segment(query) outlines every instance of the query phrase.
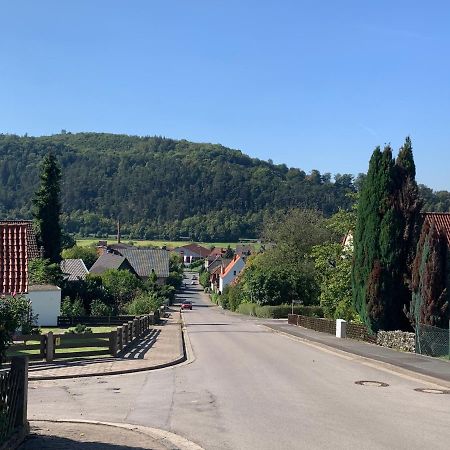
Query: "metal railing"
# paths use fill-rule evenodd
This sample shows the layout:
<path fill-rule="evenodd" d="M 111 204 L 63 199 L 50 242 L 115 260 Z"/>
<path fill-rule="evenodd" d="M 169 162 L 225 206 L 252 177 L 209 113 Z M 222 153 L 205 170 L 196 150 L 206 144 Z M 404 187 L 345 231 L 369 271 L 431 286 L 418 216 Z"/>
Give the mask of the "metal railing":
<path fill-rule="evenodd" d="M 28 359 L 25 357 L 13 357 L 11 363 L 11 367 L 0 371 L 0 446 L 4 443 L 16 432 L 21 432 L 27 425 L 27 407 Z"/>
<path fill-rule="evenodd" d="M 416 324 L 415 335 L 415 345 L 416 353 L 436 357 L 448 357 L 450 360 L 450 328 L 441 328 L 423 324 Z"/>

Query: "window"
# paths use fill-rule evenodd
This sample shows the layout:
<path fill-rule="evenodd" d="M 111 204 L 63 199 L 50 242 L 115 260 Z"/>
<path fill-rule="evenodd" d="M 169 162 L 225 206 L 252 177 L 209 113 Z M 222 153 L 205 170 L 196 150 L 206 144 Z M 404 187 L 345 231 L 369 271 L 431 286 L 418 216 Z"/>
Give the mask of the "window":
<path fill-rule="evenodd" d="M 233 275 L 234 273 L 234 277 L 236 275 L 236 271 L 234 271 Z"/>

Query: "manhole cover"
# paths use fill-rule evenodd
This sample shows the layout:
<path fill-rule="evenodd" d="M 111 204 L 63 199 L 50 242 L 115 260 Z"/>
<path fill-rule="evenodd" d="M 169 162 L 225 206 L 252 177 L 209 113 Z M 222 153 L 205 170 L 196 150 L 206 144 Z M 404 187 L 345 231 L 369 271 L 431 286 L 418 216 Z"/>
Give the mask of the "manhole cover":
<path fill-rule="evenodd" d="M 383 387 L 387 387 L 390 385 L 384 382 L 367 380 L 363 380 L 361 381 L 357 381 L 354 383 L 359 385 L 366 386 Z"/>
<path fill-rule="evenodd" d="M 450 390 L 441 389 L 427 388 L 416 388 L 415 391 L 424 393 L 433 394 L 450 394 Z"/>

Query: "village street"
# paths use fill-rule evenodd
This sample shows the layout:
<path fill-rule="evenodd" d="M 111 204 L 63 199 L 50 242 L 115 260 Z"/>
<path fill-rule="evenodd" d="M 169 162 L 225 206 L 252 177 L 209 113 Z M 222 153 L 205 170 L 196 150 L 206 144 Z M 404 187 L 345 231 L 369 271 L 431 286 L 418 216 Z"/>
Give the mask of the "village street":
<path fill-rule="evenodd" d="M 224 312 L 212 304 L 198 286 L 190 286 L 181 296 L 193 301 L 194 309 L 183 313 L 190 343 L 191 360 L 179 366 L 154 371 L 123 375 L 64 380 L 30 382 L 29 419 L 86 419 L 142 425 L 167 430 L 180 435 L 207 449 L 234 449 L 238 450 L 319 448 L 374 449 L 419 449 L 423 448 L 446 449 L 450 440 L 450 395 L 424 394 L 413 389 L 428 386 L 423 382 L 378 368 L 376 364 L 364 364 L 360 359 L 340 354 L 272 332 L 259 321 Z M 354 383 L 362 380 L 374 380 L 387 383 L 388 387 L 365 386 Z"/>

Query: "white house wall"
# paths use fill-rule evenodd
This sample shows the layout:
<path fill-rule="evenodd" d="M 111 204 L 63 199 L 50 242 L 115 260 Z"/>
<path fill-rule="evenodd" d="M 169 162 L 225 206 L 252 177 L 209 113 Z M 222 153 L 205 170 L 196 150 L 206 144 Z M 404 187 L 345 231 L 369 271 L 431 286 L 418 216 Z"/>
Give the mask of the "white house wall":
<path fill-rule="evenodd" d="M 37 325 L 40 326 L 57 326 L 57 318 L 60 314 L 61 302 L 61 291 L 58 287 L 57 291 L 56 289 L 48 290 L 42 290 L 30 291 L 27 295 L 32 304 L 32 311 L 34 315 L 38 314 Z"/>

